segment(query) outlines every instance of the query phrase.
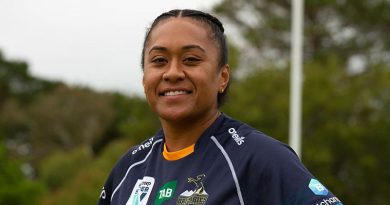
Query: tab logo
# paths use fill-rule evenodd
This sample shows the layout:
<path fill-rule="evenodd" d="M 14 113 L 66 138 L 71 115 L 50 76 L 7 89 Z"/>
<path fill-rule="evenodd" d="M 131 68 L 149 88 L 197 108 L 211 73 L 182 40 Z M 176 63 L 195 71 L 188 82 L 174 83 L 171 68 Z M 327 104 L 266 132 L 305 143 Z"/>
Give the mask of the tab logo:
<path fill-rule="evenodd" d="M 324 196 L 328 194 L 328 190 L 317 180 L 315 179 L 311 179 L 311 180 L 308 187 L 310 188 L 312 192 L 316 195 L 322 195 Z"/>
<path fill-rule="evenodd" d="M 144 176 L 143 179 L 138 179 L 133 189 L 129 199 L 126 204 L 127 205 L 146 205 L 151 192 L 155 181 L 154 177 Z"/>
<path fill-rule="evenodd" d="M 157 192 L 156 198 L 154 202 L 154 205 L 159 205 L 168 200 L 172 199 L 176 190 L 177 181 L 170 181 L 161 187 Z"/>

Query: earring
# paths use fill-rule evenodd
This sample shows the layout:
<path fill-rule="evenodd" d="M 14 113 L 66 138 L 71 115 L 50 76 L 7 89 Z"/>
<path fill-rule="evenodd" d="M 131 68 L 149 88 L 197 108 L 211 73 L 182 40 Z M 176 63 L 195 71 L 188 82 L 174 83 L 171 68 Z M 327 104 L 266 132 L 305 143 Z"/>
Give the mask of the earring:
<path fill-rule="evenodd" d="M 224 88 L 221 88 L 219 91 L 219 93 L 223 93 L 224 92 Z"/>

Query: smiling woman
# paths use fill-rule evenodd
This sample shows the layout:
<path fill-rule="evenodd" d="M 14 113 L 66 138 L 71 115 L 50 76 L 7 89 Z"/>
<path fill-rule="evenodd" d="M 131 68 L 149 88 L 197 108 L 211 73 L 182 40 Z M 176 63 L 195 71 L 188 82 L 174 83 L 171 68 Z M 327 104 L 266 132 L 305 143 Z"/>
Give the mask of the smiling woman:
<path fill-rule="evenodd" d="M 99 204 L 176 204 L 183 205 L 226 204 L 230 205 L 243 204 L 297 204 L 321 204 L 334 199 L 330 204 L 342 204 L 339 200 L 311 175 L 295 154 L 293 150 L 286 145 L 269 137 L 247 125 L 231 118 L 219 111 L 227 91 L 230 75 L 227 60 L 227 50 L 223 27 L 219 20 L 207 13 L 193 10 L 173 10 L 158 16 L 146 34 L 142 53 L 143 85 L 147 101 L 160 120 L 162 129 L 154 136 L 138 146 L 132 148 L 122 158 L 114 168 L 103 188 Z"/>
<path fill-rule="evenodd" d="M 228 83 L 229 79 L 229 66 L 226 64 L 218 68 L 218 50 L 212 39 L 210 39 L 209 30 L 204 28 L 204 23 L 187 18 L 176 18 L 174 19 L 161 21 L 154 29 L 148 40 L 145 57 L 143 82 L 147 99 L 151 107 L 159 116 L 164 130 L 176 132 L 177 128 L 188 130 L 199 128 L 200 133 L 213 122 L 219 114 L 217 100 L 219 90 L 224 90 Z M 195 143 L 200 134 L 192 131 L 186 134 L 187 137 L 175 136 L 175 134 L 166 132 L 165 135 L 177 143 L 172 143 L 167 139 L 167 147 L 175 151 Z"/>

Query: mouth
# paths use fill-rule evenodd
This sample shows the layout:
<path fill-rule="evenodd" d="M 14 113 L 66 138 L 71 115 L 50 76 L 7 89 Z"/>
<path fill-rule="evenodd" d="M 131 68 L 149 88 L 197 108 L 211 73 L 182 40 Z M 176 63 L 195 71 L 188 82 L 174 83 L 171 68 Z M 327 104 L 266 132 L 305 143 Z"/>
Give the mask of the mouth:
<path fill-rule="evenodd" d="M 193 91 L 179 90 L 169 90 L 171 91 L 166 91 L 159 94 L 161 96 L 175 96 L 182 95 L 191 94 L 192 92 Z"/>

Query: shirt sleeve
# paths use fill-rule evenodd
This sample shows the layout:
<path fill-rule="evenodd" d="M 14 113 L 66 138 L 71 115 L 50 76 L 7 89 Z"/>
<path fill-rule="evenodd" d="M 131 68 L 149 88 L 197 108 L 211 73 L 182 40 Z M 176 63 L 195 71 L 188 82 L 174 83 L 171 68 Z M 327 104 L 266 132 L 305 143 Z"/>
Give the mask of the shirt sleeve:
<path fill-rule="evenodd" d="M 315 205 L 319 204 L 336 205 L 342 205 L 341 201 L 335 196 L 310 173 L 302 163 L 293 150 L 288 145 L 276 143 L 269 147 L 270 154 L 265 168 L 265 172 L 262 177 L 261 192 L 264 198 L 265 204 L 274 205 L 278 204 L 283 205 Z"/>
<path fill-rule="evenodd" d="M 111 173 L 107 179 L 104 185 L 100 194 L 100 196 L 97 205 L 109 205 L 111 204 L 111 200 L 113 183 L 113 173 Z"/>

